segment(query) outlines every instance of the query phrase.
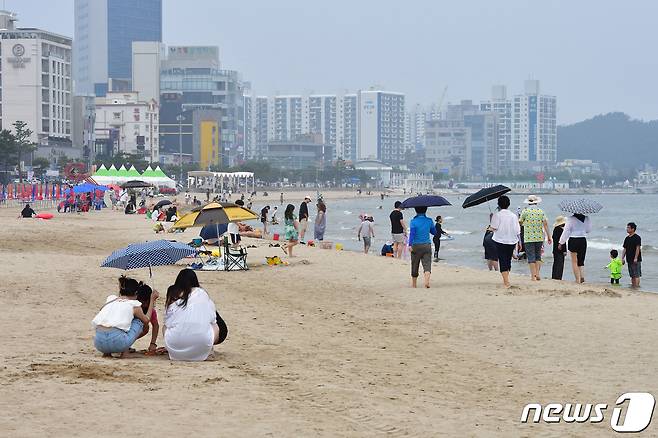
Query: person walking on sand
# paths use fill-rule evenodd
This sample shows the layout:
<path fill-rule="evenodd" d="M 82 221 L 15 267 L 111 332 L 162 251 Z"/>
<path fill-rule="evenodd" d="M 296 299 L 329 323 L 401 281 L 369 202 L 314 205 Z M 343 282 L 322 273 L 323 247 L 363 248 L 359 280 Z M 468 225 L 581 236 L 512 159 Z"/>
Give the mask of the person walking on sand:
<path fill-rule="evenodd" d="M 293 257 L 293 247 L 299 243 L 299 223 L 296 216 L 293 214 L 295 206 L 291 204 L 288 204 L 284 213 L 284 228 L 286 244 L 282 247 L 285 253 L 287 251 L 288 256 L 292 258 Z"/>
<path fill-rule="evenodd" d="M 434 262 L 439 262 L 439 254 L 441 242 L 441 235 L 445 235 L 449 237 L 449 234 L 442 229 L 442 216 L 436 216 L 435 223 L 436 233 L 433 237 L 434 249 Z"/>
<path fill-rule="evenodd" d="M 326 228 L 326 205 L 320 198 L 316 205 L 317 209 L 317 213 L 314 225 L 314 239 L 321 242 L 323 241 Z"/>
<path fill-rule="evenodd" d="M 280 205 L 283 205 L 284 201 L 284 194 L 282 191 L 280 194 Z"/>
<path fill-rule="evenodd" d="M 402 202 L 396 201 L 394 205 L 394 209 L 389 216 L 391 224 L 391 232 L 394 250 L 394 258 L 402 258 L 402 256 L 406 242 L 407 232 L 407 228 L 403 218 L 402 207 Z"/>
<path fill-rule="evenodd" d="M 631 277 L 632 287 L 635 288 L 640 288 L 640 279 L 642 275 L 641 270 L 642 255 L 641 252 L 641 238 L 637 233 L 636 235 L 637 225 L 633 222 L 627 223 L 627 231 L 628 235 L 625 239 L 623 245 L 622 264 L 628 263 L 629 276 Z"/>
<path fill-rule="evenodd" d="M 589 217 L 581 214 L 575 214 L 568 218 L 563 232 L 560 238 L 558 249 L 562 249 L 565 244 L 567 244 L 567 248 L 571 255 L 571 263 L 576 283 L 584 283 L 584 269 L 587 246 L 587 241 L 586 236 L 592 229 L 591 221 Z"/>
<path fill-rule="evenodd" d="M 511 269 L 511 261 L 514 250 L 519 240 L 520 230 L 519 218 L 513 213 L 508 210 L 510 203 L 510 199 L 504 195 L 497 200 L 499 210 L 492 217 L 490 226 L 493 231 L 492 239 L 496 244 L 498 256 L 499 268 L 505 288 L 511 288 L 509 277 Z"/>
<path fill-rule="evenodd" d="M 528 204 L 528 208 L 524 209 L 520 216 L 520 225 L 523 226 L 523 239 L 532 281 L 540 281 L 540 272 L 542 261 L 542 253 L 545 237 L 547 237 L 548 245 L 552 245 L 552 238 L 549 231 L 547 218 L 543 210 L 538 207 L 542 200 L 539 196 L 529 195 L 523 203 Z"/>
<path fill-rule="evenodd" d="M 310 196 L 306 196 L 300 205 L 299 212 L 299 239 L 301 244 L 305 244 L 305 234 L 307 229 L 309 217 L 308 203 L 312 202 Z"/>
<path fill-rule="evenodd" d="M 432 248 L 430 234 L 436 236 L 437 230 L 433 221 L 426 216 L 427 207 L 415 207 L 416 215 L 410 222 L 409 244 L 411 248 L 411 275 L 413 288 L 417 288 L 417 279 L 419 275 L 419 265 L 422 263 L 424 274 L 424 284 L 425 288 L 430 288 L 430 282 L 432 259 Z"/>
<path fill-rule="evenodd" d="M 369 215 L 367 214 L 363 216 L 362 224 L 359 227 L 357 235 L 358 240 L 363 240 L 364 248 L 364 254 L 368 254 L 370 248 L 372 243 L 372 239 L 375 237 L 374 230 L 374 219 Z"/>
<path fill-rule="evenodd" d="M 559 242 L 565 227 L 566 219 L 564 216 L 558 216 L 553 225 L 553 231 L 552 235 L 553 243 L 553 254 L 552 279 L 558 280 L 562 280 L 563 275 L 564 263 L 566 251 L 566 247 L 559 248 Z"/>

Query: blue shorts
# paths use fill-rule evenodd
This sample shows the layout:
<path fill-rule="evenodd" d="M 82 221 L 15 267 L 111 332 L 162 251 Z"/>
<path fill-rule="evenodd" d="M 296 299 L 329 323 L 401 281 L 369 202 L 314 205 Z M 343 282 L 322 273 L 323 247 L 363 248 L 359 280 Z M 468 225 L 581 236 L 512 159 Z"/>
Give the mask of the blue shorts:
<path fill-rule="evenodd" d="M 120 353 L 128 350 L 137 339 L 143 330 L 143 322 L 135 317 L 132 321 L 130 329 L 127 332 L 118 328 L 104 329 L 98 329 L 97 327 L 94 343 L 97 350 L 105 354 L 114 353 Z"/>
<path fill-rule="evenodd" d="M 543 242 L 527 242 L 524 244 L 526 255 L 527 255 L 528 263 L 533 263 L 541 261 Z"/>

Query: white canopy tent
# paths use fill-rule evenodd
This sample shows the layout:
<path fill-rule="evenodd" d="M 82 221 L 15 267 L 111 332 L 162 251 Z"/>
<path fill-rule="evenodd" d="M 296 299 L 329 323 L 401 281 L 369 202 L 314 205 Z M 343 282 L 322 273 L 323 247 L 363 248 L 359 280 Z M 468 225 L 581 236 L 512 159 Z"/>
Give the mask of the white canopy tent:
<path fill-rule="evenodd" d="M 224 193 L 224 187 L 231 189 L 235 187 L 239 188 L 243 178 L 245 190 L 249 189 L 249 181 L 251 178 L 251 192 L 255 191 L 255 177 L 253 172 L 221 172 L 199 171 L 192 171 L 188 173 L 188 186 L 199 188 L 210 188 L 214 189 L 219 188 L 220 193 Z"/>

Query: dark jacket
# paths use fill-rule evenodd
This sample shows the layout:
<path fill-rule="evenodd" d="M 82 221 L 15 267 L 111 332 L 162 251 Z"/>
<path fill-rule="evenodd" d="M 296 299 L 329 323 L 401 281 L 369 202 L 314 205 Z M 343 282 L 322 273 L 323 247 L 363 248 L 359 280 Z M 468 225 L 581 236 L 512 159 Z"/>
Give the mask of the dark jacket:
<path fill-rule="evenodd" d="M 565 253 L 566 253 L 567 249 L 566 250 L 566 245 L 563 245 L 562 250 L 559 250 L 558 247 L 560 238 L 564 230 L 564 225 L 562 225 L 554 227 L 552 235 L 553 243 L 553 254 L 560 253 L 560 252 Z"/>
<path fill-rule="evenodd" d="M 309 217 L 309 215 L 308 206 L 306 202 L 302 202 L 299 209 L 299 220 L 306 219 L 310 218 Z"/>

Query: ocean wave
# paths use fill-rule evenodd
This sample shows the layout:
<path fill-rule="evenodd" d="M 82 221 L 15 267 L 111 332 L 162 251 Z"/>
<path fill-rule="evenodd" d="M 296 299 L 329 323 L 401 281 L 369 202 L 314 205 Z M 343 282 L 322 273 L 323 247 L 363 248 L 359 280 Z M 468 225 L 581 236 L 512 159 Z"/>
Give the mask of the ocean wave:
<path fill-rule="evenodd" d="M 587 242 L 587 246 L 589 250 L 589 248 L 603 250 L 609 250 L 615 249 L 619 250 L 623 249 L 621 244 L 616 244 L 608 242 L 594 241 L 590 239 Z"/>
<path fill-rule="evenodd" d="M 445 216 L 447 217 L 443 217 L 444 222 L 445 221 L 454 219 L 454 217 L 450 216 Z"/>
<path fill-rule="evenodd" d="M 445 229 L 447 230 L 445 230 L 448 234 L 455 235 L 469 235 L 474 233 L 471 231 L 454 230 L 454 231 Z"/>
<path fill-rule="evenodd" d="M 345 210 L 345 211 L 342 212 L 346 215 L 349 215 L 354 214 L 350 211 Z"/>

